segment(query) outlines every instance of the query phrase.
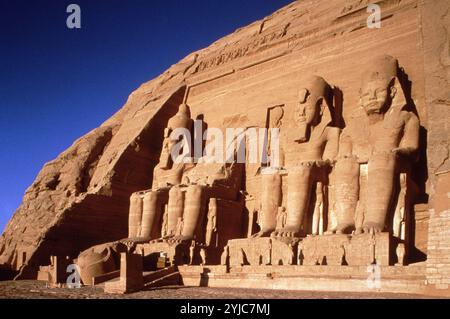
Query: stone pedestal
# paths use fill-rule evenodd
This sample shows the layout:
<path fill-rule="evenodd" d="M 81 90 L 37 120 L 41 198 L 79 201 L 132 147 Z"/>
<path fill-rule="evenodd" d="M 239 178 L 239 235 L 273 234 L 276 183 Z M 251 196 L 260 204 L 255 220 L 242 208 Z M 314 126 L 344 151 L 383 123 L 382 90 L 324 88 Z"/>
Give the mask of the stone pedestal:
<path fill-rule="evenodd" d="M 271 264 L 271 238 L 246 238 L 244 239 L 233 239 L 228 242 L 229 250 L 229 263 L 230 267 L 236 266 L 249 265 L 267 265 Z"/>
<path fill-rule="evenodd" d="M 273 238 L 265 237 L 261 238 L 256 238 L 236 239 L 228 241 L 230 256 L 230 267 L 236 266 L 249 265 L 255 266 L 262 265 L 291 265 L 296 263 L 296 257 L 298 238 L 289 239 L 284 241 Z"/>
<path fill-rule="evenodd" d="M 120 268 L 120 279 L 117 281 L 107 282 L 104 289 L 105 293 L 110 293 L 123 294 L 138 291 L 142 289 L 144 285 L 143 280 L 142 255 L 136 254 L 121 253 Z"/>
<path fill-rule="evenodd" d="M 351 235 L 340 234 L 313 236 L 310 235 L 303 239 L 297 238 L 257 238 L 235 239 L 228 242 L 229 247 L 230 267 L 249 265 L 253 266 L 270 265 L 276 266 L 281 265 L 303 265 L 307 266 L 320 265 L 327 265 L 338 266 L 342 265 L 359 266 L 366 266 L 375 262 L 380 265 L 387 266 L 391 264 L 393 251 L 392 244 L 389 233 L 381 233 L 373 235 L 369 234 Z"/>
<path fill-rule="evenodd" d="M 369 234 L 351 235 L 338 234 L 334 235 L 309 236 L 302 240 L 299 249 L 299 264 L 304 265 L 339 265 L 362 266 L 368 265 L 375 262 L 381 265 L 385 266 L 389 265 L 391 260 L 392 246 L 389 233 L 381 233 L 373 235 Z"/>
<path fill-rule="evenodd" d="M 297 251 L 298 253 L 298 245 L 300 238 L 293 237 L 295 238 L 281 238 L 283 239 L 275 238 L 271 238 L 272 246 L 272 253 L 271 251 L 272 259 L 272 265 L 292 265 L 297 264 L 298 256 Z"/>
<path fill-rule="evenodd" d="M 307 266 L 318 265 L 343 265 L 345 252 L 344 248 L 349 245 L 351 236 L 346 235 L 324 235 L 320 236 L 308 236 L 304 238 L 300 245 L 298 255 L 298 264 Z"/>

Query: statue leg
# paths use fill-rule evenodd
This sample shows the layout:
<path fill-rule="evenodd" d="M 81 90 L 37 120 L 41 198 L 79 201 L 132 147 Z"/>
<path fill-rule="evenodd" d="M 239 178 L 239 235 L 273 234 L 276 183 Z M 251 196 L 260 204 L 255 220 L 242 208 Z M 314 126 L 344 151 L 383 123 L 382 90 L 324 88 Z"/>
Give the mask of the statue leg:
<path fill-rule="evenodd" d="M 169 190 L 168 209 L 168 235 L 170 236 L 175 234 L 177 226 L 178 219 L 183 216 L 184 203 L 184 199 L 182 191 L 179 187 L 174 186 Z"/>
<path fill-rule="evenodd" d="M 355 222 L 355 230 L 354 234 L 357 235 L 363 233 L 363 227 L 364 219 L 366 212 L 366 207 L 368 195 L 368 164 L 359 164 L 359 194 L 354 218 Z"/>
<path fill-rule="evenodd" d="M 380 232 L 384 230 L 387 215 L 391 204 L 394 185 L 395 163 L 396 159 L 394 153 L 384 153 L 373 155 L 368 164 L 368 192 L 370 192 L 367 197 L 367 209 L 364 221 L 363 228 L 364 232 Z"/>
<path fill-rule="evenodd" d="M 288 187 L 287 210 L 287 218 L 285 227 L 281 229 L 277 229 L 274 233 L 275 236 L 282 237 L 293 237 L 299 234 L 305 214 L 309 206 L 309 201 L 311 193 L 312 179 L 312 174 L 313 166 L 306 164 L 293 168 L 288 171 Z"/>
<path fill-rule="evenodd" d="M 354 218 L 357 205 L 360 188 L 359 181 L 359 165 L 354 157 L 340 159 L 336 164 L 336 183 L 335 188 L 336 204 L 337 222 L 336 233 L 350 233 L 355 227 L 355 222 Z"/>
<path fill-rule="evenodd" d="M 400 190 L 396 207 L 394 215 L 393 226 L 393 236 L 398 238 L 401 240 L 405 240 L 405 231 L 404 227 L 405 223 L 405 216 L 406 194 L 406 173 L 400 173 Z"/>
<path fill-rule="evenodd" d="M 314 208 L 313 217 L 312 230 L 312 234 L 315 235 L 322 234 L 323 230 L 323 220 L 324 198 L 324 186 L 322 182 L 318 182 L 316 188 L 316 202 Z"/>
<path fill-rule="evenodd" d="M 141 227 L 140 237 L 145 238 L 149 238 L 150 240 L 152 230 L 157 213 L 158 207 L 157 208 L 158 198 L 158 192 L 150 191 L 144 195 L 143 202 L 142 224 Z"/>
<path fill-rule="evenodd" d="M 186 199 L 184 217 L 184 223 L 180 240 L 190 240 L 194 238 L 195 231 L 200 221 L 201 216 L 204 191 L 204 187 L 199 185 L 192 185 L 187 188 L 186 195 Z"/>
<path fill-rule="evenodd" d="M 142 218 L 143 202 L 142 196 L 138 193 L 133 193 L 130 198 L 129 219 L 129 232 L 128 237 L 131 238 L 136 238 L 139 236 L 139 232 L 141 227 Z"/>
<path fill-rule="evenodd" d="M 278 209 L 281 203 L 281 175 L 277 172 L 275 173 L 270 173 L 262 174 L 261 179 L 262 186 L 261 199 L 261 210 L 262 214 L 261 227 L 261 231 L 252 237 L 261 237 L 270 235 L 270 233 L 274 231 L 276 227 L 276 221 Z"/>

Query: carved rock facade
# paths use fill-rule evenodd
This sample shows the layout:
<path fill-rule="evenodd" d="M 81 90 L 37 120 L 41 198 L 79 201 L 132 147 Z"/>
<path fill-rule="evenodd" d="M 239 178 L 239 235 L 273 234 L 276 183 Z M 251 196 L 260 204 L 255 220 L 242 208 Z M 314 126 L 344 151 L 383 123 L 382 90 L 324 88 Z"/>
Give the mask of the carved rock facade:
<path fill-rule="evenodd" d="M 387 270 L 394 276 L 413 273 L 439 288 L 449 287 L 449 254 L 446 250 L 450 237 L 442 225 L 448 225 L 448 195 L 450 116 L 448 21 L 449 1 L 393 0 L 374 1 L 382 9 L 382 28 L 367 29 L 367 1 L 341 0 L 296 2 L 190 55 L 131 94 L 125 106 L 102 126 L 76 141 L 72 147 L 44 167 L 11 220 L 0 240 L 0 263 L 3 268 L 19 272 L 18 278 L 35 277 L 40 266 L 47 265 L 51 255 L 78 257 L 78 263 L 94 265 L 82 275 L 86 280 L 117 271 L 120 263 L 137 260 L 132 253 L 143 255 L 144 270 L 163 264 L 217 265 L 217 271 L 224 276 L 253 267 L 291 267 L 292 274 L 307 274 L 309 267 L 325 265 L 331 277 L 343 271 L 340 267 L 363 267 L 375 263 L 388 268 L 397 263 L 405 270 Z M 247 148 L 244 164 L 238 161 L 235 152 L 227 163 L 202 162 L 203 153 L 195 154 L 178 164 L 170 155 L 175 146 L 169 135 L 180 127 L 195 136 L 215 128 L 225 133 L 226 128 L 241 128 L 242 141 Z M 279 158 L 251 163 L 252 128 L 279 129 L 280 145 L 273 145 L 268 135 L 261 147 L 269 152 L 279 146 Z M 200 120 L 202 124 L 198 132 L 193 123 Z M 201 151 L 208 148 L 208 141 L 200 145 Z M 105 258 L 111 264 L 107 267 L 100 262 Z"/>

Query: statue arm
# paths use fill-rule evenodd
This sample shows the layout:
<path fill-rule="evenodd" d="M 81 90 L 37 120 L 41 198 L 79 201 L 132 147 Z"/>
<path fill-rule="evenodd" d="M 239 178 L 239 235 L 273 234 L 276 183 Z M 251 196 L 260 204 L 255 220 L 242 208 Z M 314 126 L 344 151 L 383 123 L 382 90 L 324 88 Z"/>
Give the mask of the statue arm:
<path fill-rule="evenodd" d="M 322 159 L 332 163 L 335 161 L 338 155 L 339 149 L 339 144 L 340 128 L 330 127 L 327 134 L 327 139 Z"/>
<path fill-rule="evenodd" d="M 403 155 L 410 155 L 419 149 L 419 132 L 420 126 L 419 121 L 416 115 L 408 112 L 405 116 L 405 124 L 403 137 L 398 148 L 394 149 L 394 152 L 399 153 Z"/>
<path fill-rule="evenodd" d="M 158 188 L 159 182 L 159 171 L 160 169 L 158 164 L 157 167 L 156 165 L 153 172 L 152 189 L 154 189 Z"/>
<path fill-rule="evenodd" d="M 353 151 L 352 142 L 350 135 L 349 135 L 347 130 L 344 129 L 342 134 L 340 137 L 338 152 L 338 157 L 349 157 L 351 156 Z"/>
<path fill-rule="evenodd" d="M 227 164 L 224 164 L 219 172 L 216 173 L 211 176 L 210 177 L 208 182 L 213 186 L 220 184 L 228 184 L 228 182 L 233 180 L 235 176 L 235 171 L 237 168 L 235 163 L 231 163 L 229 167 L 227 167 Z"/>

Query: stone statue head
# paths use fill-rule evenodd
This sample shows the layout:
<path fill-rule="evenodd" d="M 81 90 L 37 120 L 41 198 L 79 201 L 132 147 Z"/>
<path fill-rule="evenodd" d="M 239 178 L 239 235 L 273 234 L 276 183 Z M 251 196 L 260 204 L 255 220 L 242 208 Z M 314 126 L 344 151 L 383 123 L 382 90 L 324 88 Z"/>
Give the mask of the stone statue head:
<path fill-rule="evenodd" d="M 169 137 L 171 133 L 171 131 L 177 128 L 188 128 L 189 124 L 191 120 L 191 114 L 190 109 L 188 105 L 183 103 L 179 105 L 177 113 L 172 117 L 169 119 L 167 127 L 165 131 L 165 137 Z"/>
<path fill-rule="evenodd" d="M 312 126 L 317 126 L 322 120 L 322 116 L 325 114 L 329 115 L 329 121 L 331 121 L 331 116 L 330 112 L 332 107 L 333 92 L 330 86 L 322 77 L 316 76 L 312 76 L 307 79 L 305 87 L 299 90 L 298 99 L 299 99 L 294 114 L 294 119 L 299 127 L 300 129 L 300 135 L 297 141 L 299 142 L 303 142 L 307 140 L 308 129 Z"/>
<path fill-rule="evenodd" d="M 277 106 L 275 107 L 270 109 L 269 126 L 269 128 L 276 128 L 281 126 L 281 122 L 284 115 L 284 111 L 282 106 Z"/>
<path fill-rule="evenodd" d="M 368 115 L 385 113 L 389 108 L 393 99 L 397 92 L 396 83 L 398 67 L 398 61 L 391 56 L 383 55 L 375 58 L 372 62 L 369 68 L 364 73 L 361 85 L 360 96 L 361 105 L 366 113 Z"/>
<path fill-rule="evenodd" d="M 177 114 L 179 114 L 185 116 L 189 118 L 191 118 L 191 114 L 190 109 L 188 105 L 184 103 L 183 103 L 181 104 L 180 105 Z"/>
<path fill-rule="evenodd" d="M 169 169 L 172 163 L 171 158 L 171 154 L 173 146 L 179 141 L 171 140 L 170 136 L 174 129 L 180 128 L 184 128 L 189 129 L 191 118 L 191 114 L 190 109 L 188 105 L 183 103 L 179 107 L 177 113 L 173 117 L 169 119 L 167 126 L 164 131 L 164 137 L 163 144 L 160 156 L 159 164 L 162 169 Z"/>

